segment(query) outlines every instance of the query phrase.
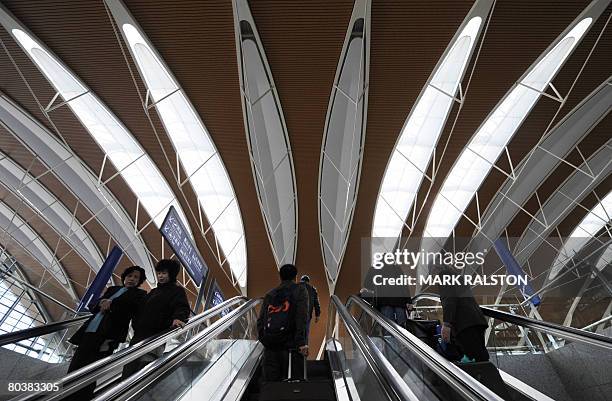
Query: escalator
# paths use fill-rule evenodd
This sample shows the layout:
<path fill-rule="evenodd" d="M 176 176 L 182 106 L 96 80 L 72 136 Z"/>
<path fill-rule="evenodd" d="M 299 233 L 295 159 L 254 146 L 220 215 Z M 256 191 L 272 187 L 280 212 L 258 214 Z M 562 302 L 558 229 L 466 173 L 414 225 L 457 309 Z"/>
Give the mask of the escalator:
<path fill-rule="evenodd" d="M 236 297 L 192 319 L 184 329 L 177 329 L 127 348 L 59 379 L 60 391 L 52 393 L 35 393 L 18 396 L 15 400 L 61 400 L 95 380 L 98 384 L 95 400 L 199 400 L 254 401 L 259 399 L 262 390 L 261 377 L 262 346 L 257 340 L 256 321 L 261 300 Z M 390 400 L 531 400 L 573 400 L 556 396 L 543 388 L 542 382 L 550 378 L 541 376 L 529 382 L 504 366 L 495 349 L 491 349 L 491 360 L 496 364 L 507 387 L 508 396 L 503 398 L 456 365 L 448 361 L 417 337 L 385 318 L 363 300 L 352 296 L 345 305 L 336 296 L 332 296 L 322 361 L 308 361 L 308 383 L 332 389 L 327 400 L 349 401 Z M 491 318 L 508 325 L 520 325 L 525 331 L 541 330 L 543 336 L 552 336 L 566 347 L 572 344 L 585 344 L 599 348 L 600 352 L 610 352 L 610 338 L 591 335 L 513 315 L 507 316 L 502 312 L 484 310 Z M 125 364 L 148 355 L 163 345 L 166 352 L 156 354 L 147 365 L 130 377 L 121 380 L 121 369 Z M 439 304 L 421 308 L 423 313 L 434 313 Z M 493 332 L 489 344 L 495 343 Z"/>
<path fill-rule="evenodd" d="M 0 335 L 0 359 L 2 363 L 0 371 L 0 382 L 4 383 L 21 381 L 26 378 L 31 381 L 54 381 L 64 376 L 69 364 L 72 354 L 72 345 L 67 341 L 89 317 L 89 315 L 63 321 Z M 11 395 L 1 391 L 0 400 L 9 399 Z"/>
<path fill-rule="evenodd" d="M 482 306 L 483 313 L 491 320 L 490 328 L 487 332 L 487 345 L 491 361 L 498 370 L 502 380 L 502 398 L 509 400 L 559 400 L 568 401 L 589 399 L 596 400 L 609 399 L 609 394 L 602 391 L 608 383 L 612 360 L 612 338 L 586 331 L 554 324 Z M 466 378 L 463 369 L 469 370 L 467 365 L 450 363 L 419 338 L 383 316 L 366 302 L 356 297 L 350 297 L 347 307 L 362 329 L 406 383 L 415 391 L 420 399 L 456 399 L 454 394 L 449 392 L 448 384 L 454 379 L 466 383 L 470 381 L 473 388 L 478 388 L 473 378 Z M 441 312 L 438 295 L 433 294 L 423 294 L 414 298 L 415 305 L 427 302 L 427 306 L 417 306 L 423 320 L 435 320 L 440 318 Z M 497 391 L 496 386 L 485 378 L 480 378 L 483 384 Z M 451 380 L 443 384 L 437 378 L 447 374 Z M 427 355 L 431 358 L 418 358 L 418 354 Z"/>
<path fill-rule="evenodd" d="M 386 318 L 365 301 L 357 297 L 350 297 L 346 304 L 346 311 L 357 325 L 362 335 L 369 344 L 373 354 L 381 360 L 381 364 L 387 366 L 389 374 L 397 384 L 398 388 L 404 388 L 403 399 L 428 400 L 492 400 L 499 401 L 503 399 L 496 394 L 490 389 L 444 358 L 428 345 L 398 325 Z M 340 301 L 333 297 L 335 304 Z"/>
<path fill-rule="evenodd" d="M 260 379 L 263 348 L 257 340 L 256 323 L 260 300 L 248 300 L 158 358 L 130 377 L 99 389 L 96 393 L 96 401 L 109 400 L 203 400 L 246 401 L 259 400 L 263 384 Z M 332 388 L 326 401 L 410 400 L 415 401 L 424 399 L 418 386 L 425 387 L 416 382 L 426 380 L 439 382 L 453 398 L 438 397 L 434 399 L 480 400 L 500 400 L 492 392 L 475 380 L 460 371 L 458 378 L 441 369 L 433 370 L 410 383 L 406 381 L 349 311 L 337 297 L 332 296 L 323 361 L 308 361 L 308 381 L 311 385 Z M 81 378 L 78 385 L 65 386 L 59 393 L 35 395 L 37 399 L 60 400 L 81 386 L 99 377 L 98 369 L 89 369 L 89 373 Z M 428 364 L 425 360 L 432 357 L 427 354 L 417 354 L 415 363 Z M 127 361 L 123 358 L 115 361 L 116 365 L 122 365 Z"/>
<path fill-rule="evenodd" d="M 119 380 L 124 365 L 139 358 L 146 360 L 153 360 L 161 353 L 170 351 L 212 325 L 224 315 L 239 307 L 249 300 L 244 297 L 234 297 L 191 318 L 183 329 L 173 329 L 151 338 L 146 339 L 131 347 L 121 349 L 110 356 L 68 374 L 65 373 L 75 348 L 67 341 L 88 317 L 87 316 L 0 336 L 0 343 L 4 348 L 19 344 L 23 345 L 41 338 L 49 341 L 54 337 L 56 346 L 53 352 L 56 357 L 51 361 L 42 361 L 23 353 L 17 361 L 19 365 L 4 368 L 3 372 L 15 372 L 6 381 L 22 381 L 26 377 L 28 382 L 55 382 L 62 391 L 53 393 L 28 393 L 19 395 L 4 393 L 0 394 L 0 400 L 17 399 L 21 400 L 62 399 L 90 383 L 97 382 L 97 393 Z"/>

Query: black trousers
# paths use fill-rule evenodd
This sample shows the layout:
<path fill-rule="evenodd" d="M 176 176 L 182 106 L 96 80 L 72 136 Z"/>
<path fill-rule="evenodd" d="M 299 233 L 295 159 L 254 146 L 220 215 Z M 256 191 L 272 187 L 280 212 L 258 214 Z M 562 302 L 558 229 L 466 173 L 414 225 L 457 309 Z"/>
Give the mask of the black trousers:
<path fill-rule="evenodd" d="M 164 344 L 155 348 L 146 354 L 126 364 L 123 368 L 121 379 L 124 380 L 140 370 L 150 363 L 162 356 L 165 349 L 165 344 Z M 132 340 L 130 347 L 134 344 L 140 341 L 133 342 Z"/>
<path fill-rule="evenodd" d="M 478 362 L 487 361 L 489 360 L 489 354 L 486 348 L 484 336 L 485 337 L 486 326 L 472 326 L 474 327 L 469 327 L 456 334 L 456 340 L 464 354 Z"/>
<path fill-rule="evenodd" d="M 281 381 L 288 378 L 289 350 L 271 350 L 266 348 L 264 351 L 262 367 L 263 367 L 263 374 L 264 382 Z M 296 379 L 300 379 L 304 377 L 304 356 L 295 351 L 291 352 L 292 364 L 291 378 Z"/>
<path fill-rule="evenodd" d="M 84 333 L 82 338 L 72 358 L 67 372 L 69 373 L 79 369 L 96 361 L 111 355 L 116 347 L 116 345 L 109 347 L 108 350 L 100 351 L 100 348 L 106 339 L 94 333 Z M 65 399 L 70 400 L 88 400 L 92 399 L 96 384 L 95 381 L 77 391 Z"/>

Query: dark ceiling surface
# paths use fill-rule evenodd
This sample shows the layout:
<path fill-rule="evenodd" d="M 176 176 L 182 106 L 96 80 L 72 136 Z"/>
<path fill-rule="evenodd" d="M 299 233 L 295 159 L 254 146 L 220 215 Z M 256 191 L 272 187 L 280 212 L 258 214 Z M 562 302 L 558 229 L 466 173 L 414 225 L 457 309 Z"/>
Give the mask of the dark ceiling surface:
<path fill-rule="evenodd" d="M 231 0 L 179 1 L 129 0 L 125 4 L 180 83 L 211 134 L 231 178 L 241 208 L 247 243 L 249 296 L 261 296 L 277 282 L 277 271 L 254 188 L 242 115 Z M 249 2 L 276 84 L 288 129 L 295 166 L 299 204 L 297 265 L 301 273 L 309 273 L 323 298 L 324 310 L 329 296 L 321 254 L 317 213 L 318 169 L 325 118 L 334 75 L 354 2 L 350 1 L 315 0 L 303 2 L 288 0 L 258 0 Z M 360 189 L 349 240 L 336 291 L 342 298 L 359 290 L 360 240 L 370 235 L 376 198 L 388 159 L 405 120 L 431 72 L 472 5 L 473 1 L 397 1 L 373 1 L 371 12 L 371 53 L 368 119 Z M 179 199 L 193 230 L 197 231 L 197 198 L 187 184 L 180 189 L 176 182 L 174 151 L 154 111 L 148 120 L 140 97 L 146 92 L 127 52 L 123 53 L 103 1 L 48 0 L 44 1 L 1 0 L 3 4 L 65 63 L 107 104 L 139 141 L 159 167 Z M 452 113 L 438 146 L 437 154 L 443 154 L 435 183 L 421 187 L 420 200 L 431 191 L 421 210 L 414 235 L 420 234 L 437 190 L 467 141 L 503 96 L 533 62 L 590 2 L 586 1 L 497 0 L 477 60 L 469 65 L 473 70 L 462 109 L 451 132 L 457 109 Z M 609 6 L 555 79 L 554 86 L 568 99 L 558 113 L 559 103 L 547 98 L 542 98 L 508 146 L 515 165 L 536 144 L 551 123 L 555 123 L 611 75 L 612 31 L 606 26 L 612 10 Z M 0 90 L 16 101 L 50 129 L 55 129 L 39 108 L 34 95 L 46 106 L 55 92 L 4 29 L 0 31 Z M 65 106 L 49 114 L 58 132 L 95 173 L 100 170 L 104 154 Z M 25 167 L 40 175 L 45 170 L 13 136 L 0 128 L 0 149 Z M 611 138 L 612 120 L 609 115 L 579 145 L 586 158 Z M 237 294 L 218 265 L 201 234 L 196 242 L 226 294 Z M 79 294 L 87 283 L 86 265 L 75 253 L 64 262 Z M 108 183 L 109 188 L 122 203 L 133 218 L 137 200 L 119 176 Z M 506 177 L 496 171 L 489 176 L 479 194 L 481 207 L 490 200 Z M 540 199 L 548 197 L 572 171 L 563 165 L 539 190 Z M 156 259 L 163 255 L 158 231 L 151 224 L 142 232 L 145 243 Z M 56 195 L 74 208 L 76 201 L 51 174 L 40 179 Z M 94 219 L 85 226 L 104 254 L 110 238 Z M 586 212 L 579 206 L 559 227 L 567 235 Z M 57 237 L 39 218 L 30 221 L 46 242 L 55 244 Z M 518 214 L 510 228 L 519 235 L 529 221 L 526 214 Z M 474 229 L 466 219 L 459 223 L 458 232 L 470 236 Z M 604 196 L 612 187 L 608 178 L 595 191 Z M 82 222 L 92 217 L 81 207 L 76 216 Z M 573 163 L 581 159 L 575 150 L 567 159 Z M 324 326 L 320 324 L 313 335 L 320 340 Z M 2 190 L 2 199 L 18 202 Z M 586 200 L 585 208 L 594 206 L 593 196 Z M 114 169 L 106 167 L 104 177 L 111 177 Z M 148 220 L 141 211 L 139 228 Z M 468 215 L 476 214 L 474 203 L 468 209 Z M 507 169 L 507 162 L 500 160 L 499 167 Z"/>

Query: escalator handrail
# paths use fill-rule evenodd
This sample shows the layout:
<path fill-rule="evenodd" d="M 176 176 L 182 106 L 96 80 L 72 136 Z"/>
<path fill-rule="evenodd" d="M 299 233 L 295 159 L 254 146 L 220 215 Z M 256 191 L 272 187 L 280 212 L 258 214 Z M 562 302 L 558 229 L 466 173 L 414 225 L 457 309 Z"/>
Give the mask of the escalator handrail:
<path fill-rule="evenodd" d="M 538 320 L 502 311 L 487 307 L 481 307 L 481 309 L 486 316 L 517 325 L 541 331 L 570 340 L 604 348 L 608 350 L 612 350 L 612 338 L 598 334 L 575 328 Z"/>
<path fill-rule="evenodd" d="M 169 353 L 162 356 L 147 366 L 97 397 L 96 396 L 95 401 L 120 400 L 130 399 L 143 392 L 160 377 L 162 377 L 173 368 L 189 357 L 193 353 L 197 351 L 203 344 L 212 339 L 219 333 L 231 326 L 233 323 L 256 307 L 263 300 L 260 298 L 250 300 L 243 304 L 179 346 Z"/>
<path fill-rule="evenodd" d="M 367 364 L 374 371 L 377 378 L 384 390 L 391 400 L 397 400 L 418 401 L 417 397 L 410 389 L 404 381 L 397 379 L 397 375 L 393 373 L 387 364 L 383 363 L 384 358 L 379 351 L 368 337 L 364 335 L 359 325 L 348 311 L 345 306 L 336 295 L 332 295 L 331 302 L 335 308 L 338 315 L 344 323 L 351 338 L 364 356 Z"/>
<path fill-rule="evenodd" d="M 489 400 L 504 401 L 488 388 L 455 365 L 444 358 L 430 347 L 425 344 L 413 335 L 402 328 L 396 323 L 376 312 L 372 306 L 361 298 L 354 296 L 350 296 L 347 302 L 347 309 L 353 302 L 357 305 L 364 311 L 385 330 L 406 347 L 414 351 L 414 355 L 418 358 L 440 377 L 451 387 L 468 399 L 482 401 Z"/>
<path fill-rule="evenodd" d="M 5 334 L 0 336 L 0 346 L 13 343 L 31 338 L 38 337 L 72 327 L 80 324 L 91 316 L 91 313 L 86 315 L 75 318 L 40 326 L 30 328 Z"/>
<path fill-rule="evenodd" d="M 182 328 L 176 328 L 165 332 L 160 335 L 145 339 L 140 342 L 83 367 L 65 376 L 57 382 L 63 390 L 57 393 L 37 393 L 27 394 L 15 400 L 17 401 L 30 401 L 41 398 L 47 401 L 58 400 L 75 391 L 100 378 L 118 366 L 122 366 L 142 356 L 160 346 L 164 344 L 170 339 L 197 326 L 207 319 L 212 317 L 240 302 L 248 301 L 248 298 L 241 296 L 237 296 L 227 300 L 220 304 L 206 310 L 202 313 L 190 319 L 188 323 Z"/>
<path fill-rule="evenodd" d="M 481 306 L 482 313 L 491 318 L 497 319 L 505 322 L 540 331 L 566 339 L 586 344 L 603 348 L 607 350 L 612 350 L 612 338 L 580 329 L 556 324 L 502 311 L 489 307 Z M 413 298 L 413 303 L 415 303 L 420 299 L 426 297 L 432 299 L 440 300 L 439 295 L 426 293 L 428 294 L 420 294 Z"/>

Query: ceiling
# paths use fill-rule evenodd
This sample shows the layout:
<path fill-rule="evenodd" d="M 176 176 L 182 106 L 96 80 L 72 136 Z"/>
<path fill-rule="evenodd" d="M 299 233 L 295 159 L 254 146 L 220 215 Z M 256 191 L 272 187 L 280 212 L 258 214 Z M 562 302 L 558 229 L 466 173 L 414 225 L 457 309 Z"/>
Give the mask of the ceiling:
<path fill-rule="evenodd" d="M 277 268 L 258 203 L 244 127 L 231 0 L 196 2 L 185 0 L 164 1 L 132 0 L 124 2 L 178 81 L 207 128 L 228 171 L 241 210 L 246 239 L 249 296 L 262 296 L 277 280 Z M 282 106 L 291 147 L 299 205 L 296 264 L 301 273 L 309 273 L 326 306 L 329 296 L 321 252 L 318 222 L 318 183 L 321 146 L 330 93 L 354 1 L 313 0 L 306 2 L 275 0 L 256 0 L 249 3 Z M 373 214 L 379 187 L 389 158 L 405 120 L 438 61 L 474 2 L 470 1 L 397 1 L 373 1 L 371 8 L 371 29 L 368 114 L 359 191 L 346 251 L 335 291 L 341 298 L 359 291 L 358 270 L 361 263 L 361 240 L 371 235 Z M 190 185 L 177 186 L 175 152 L 156 113 L 145 114 L 139 94 L 147 93 L 124 43 L 117 36 L 103 0 L 80 2 L 61 0 L 32 1 L 1 0 L 3 5 L 84 81 L 127 127 L 157 165 L 185 211 L 193 232 L 198 232 L 197 199 Z M 467 142 L 503 96 L 539 56 L 588 5 L 587 1 L 497 0 L 479 50 L 468 66 L 469 82 L 464 81 L 465 100 L 461 109 L 453 108 L 435 151 L 441 158 L 433 185 L 422 185 L 418 195 L 420 212 L 412 235 L 420 235 L 437 191 Z M 564 105 L 543 96 L 507 146 L 514 164 L 526 156 L 546 132 L 611 75 L 612 32 L 608 24 L 612 9 L 609 5 L 552 83 L 566 100 Z M 95 174 L 100 171 L 105 155 L 66 106 L 44 115 L 38 103 L 46 106 L 56 93 L 7 31 L 0 29 L 0 90 L 68 144 Z M 0 150 L 34 175 L 73 212 L 104 254 L 113 242 L 106 231 L 64 186 L 8 131 L 0 127 Z M 82 295 L 92 276 L 83 259 L 23 202 L 0 185 L 0 198 L 19 212 L 57 253 L 78 294 Z M 612 115 L 602 119 L 565 160 L 576 166 L 611 139 Z M 226 295 L 236 294 L 208 244 L 215 243 L 209 232 L 206 239 L 196 234 L 196 243 Z M 598 200 L 591 193 L 557 226 L 561 235 L 568 235 Z M 106 184 L 134 220 L 137 200 L 119 175 Z M 534 194 L 508 226 L 509 236 L 520 236 L 539 206 Z M 536 192 L 543 203 L 575 169 L 562 163 Z M 152 223 L 141 232 L 144 242 L 154 259 L 173 254 L 165 244 Z M 507 178 L 495 169 L 486 179 L 478 194 L 482 211 Z M 11 254 L 23 265 L 32 267 L 28 274 L 33 282 L 43 269 L 13 242 L 2 240 Z M 456 228 L 456 235 L 472 236 L 474 226 L 464 217 Z M 608 176 L 592 191 L 601 197 L 612 189 L 612 179 Z M 475 219 L 478 213 L 475 199 L 466 210 L 466 216 Z M 142 228 L 150 219 L 141 210 L 137 225 Z M 102 179 L 109 179 L 116 171 L 107 164 Z M 497 165 L 507 171 L 508 163 L 502 157 Z M 124 257 L 118 271 L 131 263 Z M 314 333 L 319 337 L 323 329 L 321 324 Z"/>

